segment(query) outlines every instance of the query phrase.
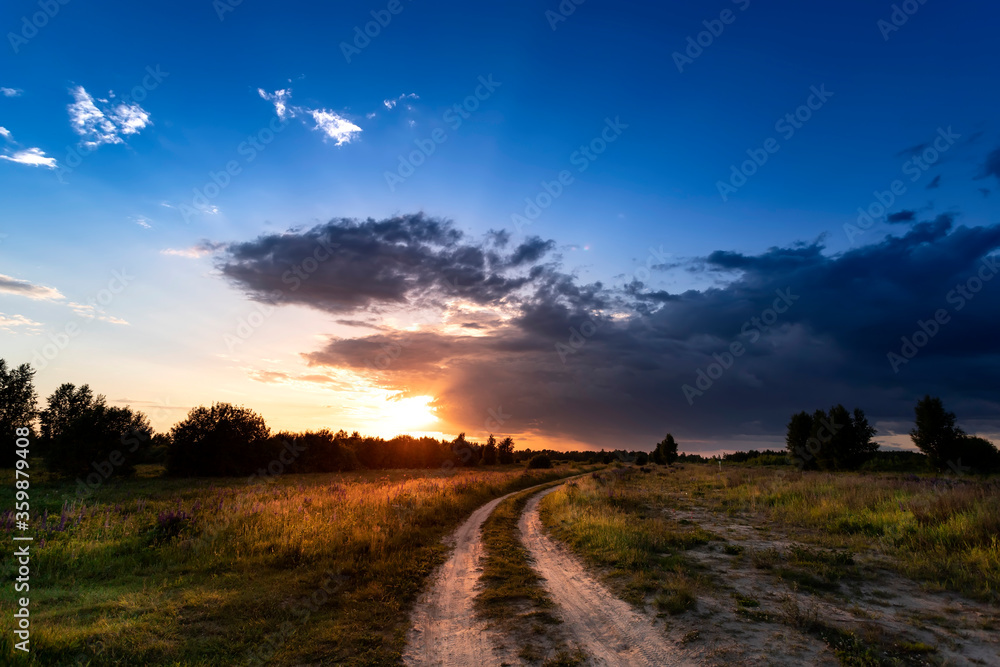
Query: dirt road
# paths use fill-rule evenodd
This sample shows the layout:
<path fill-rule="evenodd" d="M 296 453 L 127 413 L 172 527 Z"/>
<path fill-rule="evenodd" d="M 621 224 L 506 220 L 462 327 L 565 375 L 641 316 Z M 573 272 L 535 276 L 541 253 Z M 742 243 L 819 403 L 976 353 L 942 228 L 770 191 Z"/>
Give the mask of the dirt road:
<path fill-rule="evenodd" d="M 611 667 L 671 666 L 697 664 L 682 649 L 666 639 L 661 626 L 654 625 L 653 620 L 636 612 L 629 604 L 619 599 L 588 573 L 580 561 L 545 535 L 538 512 L 538 504 L 543 497 L 560 487 L 553 487 L 530 498 L 520 522 L 521 539 L 534 559 L 536 570 L 546 579 L 545 586 L 559 608 L 559 615 L 564 622 L 563 629 L 590 655 L 590 664 Z"/>
<path fill-rule="evenodd" d="M 517 664 L 516 651 L 497 634 L 488 631 L 485 624 L 476 619 L 473 606 L 476 585 L 480 577 L 482 552 L 481 526 L 501 501 L 515 494 L 511 493 L 491 501 L 477 509 L 447 541 L 455 546 L 452 555 L 436 574 L 431 588 L 420 597 L 412 615 L 412 624 L 403 658 L 405 664 L 417 667 L 451 667 L 455 666 L 498 667 L 502 664 Z"/>

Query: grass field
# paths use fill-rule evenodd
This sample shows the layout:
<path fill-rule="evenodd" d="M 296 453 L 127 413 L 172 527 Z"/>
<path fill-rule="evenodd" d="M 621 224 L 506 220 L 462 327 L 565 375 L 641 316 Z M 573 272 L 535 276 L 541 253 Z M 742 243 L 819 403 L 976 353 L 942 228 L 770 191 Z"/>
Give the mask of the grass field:
<path fill-rule="evenodd" d="M 601 574 L 605 582 L 624 599 L 657 611 L 668 626 L 691 629 L 685 639 L 693 641 L 707 629 L 722 627 L 725 613 L 715 614 L 723 606 L 743 623 L 782 624 L 823 640 L 844 664 L 940 664 L 928 657 L 965 637 L 972 644 L 978 632 L 995 634 L 1000 615 L 1000 481 L 969 477 L 947 478 L 884 473 L 834 474 L 739 466 L 684 465 L 668 469 L 655 467 L 648 473 L 629 467 L 590 476 L 550 494 L 541 504 L 542 519 L 552 532 Z M 776 592 L 769 606 L 748 589 Z M 995 645 L 984 654 L 997 656 Z M 914 641 L 913 632 L 927 641 Z"/>
<path fill-rule="evenodd" d="M 282 476 L 273 482 L 251 484 L 241 479 L 142 479 L 108 483 L 86 501 L 75 500 L 73 484 L 34 484 L 32 492 L 32 523 L 37 535 L 31 563 L 32 665 L 207 665 L 332 663 L 366 665 L 395 664 L 404 645 L 408 611 L 435 566 L 447 556 L 441 539 L 478 505 L 505 493 L 579 472 L 569 466 L 526 472 L 523 467 L 506 466 L 470 471 L 400 471 Z M 12 617 L 6 613 L 0 621 L 2 655 L 12 656 Z M 9 552 L 2 563 L 2 575 L 10 582 L 14 567 Z M 12 609 L 15 596 L 12 587 L 4 587 L 3 608 Z"/>

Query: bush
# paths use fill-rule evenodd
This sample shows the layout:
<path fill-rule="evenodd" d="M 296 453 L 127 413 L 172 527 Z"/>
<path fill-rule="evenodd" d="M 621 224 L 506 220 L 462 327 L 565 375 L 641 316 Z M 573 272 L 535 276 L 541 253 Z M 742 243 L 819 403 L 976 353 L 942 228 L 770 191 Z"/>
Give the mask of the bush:
<path fill-rule="evenodd" d="M 152 429 L 146 416 L 127 407 L 109 407 L 103 395 L 94 396 L 86 384 L 78 388 L 71 384 L 63 384 L 48 398 L 48 408 L 42 413 L 43 449 L 46 462 L 50 470 L 69 476 L 98 474 L 105 478 L 115 475 L 131 476 L 135 471 L 135 465 L 146 456 L 152 434 Z"/>
<path fill-rule="evenodd" d="M 168 474 L 182 476 L 235 476 L 248 475 L 267 465 L 272 458 L 268 444 L 270 432 L 263 418 L 247 408 L 226 403 L 214 403 L 210 409 L 203 406 L 192 409 L 185 420 L 175 425 L 171 431 L 172 440 L 168 457 Z"/>
<path fill-rule="evenodd" d="M 539 454 L 532 457 L 529 461 L 527 467 L 530 469 L 545 469 L 552 468 L 552 462 L 548 455 L 543 454 Z"/>

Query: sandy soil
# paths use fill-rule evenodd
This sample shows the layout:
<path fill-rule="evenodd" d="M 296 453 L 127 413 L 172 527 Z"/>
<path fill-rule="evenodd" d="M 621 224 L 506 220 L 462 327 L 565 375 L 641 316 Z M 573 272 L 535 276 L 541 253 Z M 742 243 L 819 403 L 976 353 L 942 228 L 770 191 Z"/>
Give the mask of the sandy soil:
<path fill-rule="evenodd" d="M 515 494 L 511 493 L 487 503 L 476 510 L 446 541 L 455 548 L 449 559 L 434 576 L 432 586 L 419 599 L 411 617 L 412 624 L 403 658 L 405 664 L 424 667 L 497 667 L 507 664 L 517 664 L 516 651 L 501 635 L 488 629 L 485 623 L 476 620 L 473 604 L 480 575 L 483 552 L 481 540 L 481 526 L 501 501 Z"/>
<path fill-rule="evenodd" d="M 701 628 L 709 654 L 727 664 L 751 664 L 762 658 L 768 664 L 803 664 L 800 659 L 812 653 L 810 664 L 838 664 L 833 655 L 813 638 L 785 625 L 747 621 L 733 613 L 733 600 L 726 595 L 734 592 L 760 601 L 760 610 L 783 615 L 793 613 L 816 618 L 846 630 L 890 635 L 904 641 L 924 643 L 937 648 L 927 661 L 933 664 L 960 665 L 1000 665 L 1000 609 L 950 593 L 925 590 L 910 580 L 884 568 L 870 555 L 854 556 L 863 571 L 875 573 L 875 578 L 843 583 L 841 594 L 818 595 L 793 589 L 764 570 L 755 568 L 748 557 L 752 552 L 773 549 L 783 553 L 799 543 L 770 526 L 754 527 L 743 518 L 736 519 L 692 507 L 682 511 L 668 511 L 674 519 L 693 521 L 705 529 L 745 549 L 748 556 L 736 557 L 724 553 L 716 542 L 687 552 L 721 579 L 722 591 L 698 595 L 701 613 L 677 625 Z M 767 632 L 782 633 L 784 641 L 767 641 Z M 722 635 L 704 632 L 706 625 L 719 629 Z M 725 637 L 740 637 L 735 647 Z"/>
<path fill-rule="evenodd" d="M 541 498 L 560 487 L 553 487 L 534 496 L 529 501 L 519 523 L 522 540 L 534 559 L 536 569 L 545 579 L 545 587 L 559 608 L 559 615 L 565 624 L 561 627 L 590 657 L 589 664 L 603 666 L 659 666 L 697 664 L 686 650 L 665 637 L 662 625 L 653 618 L 639 613 L 627 603 L 619 599 L 591 576 L 577 558 L 545 535 L 538 513 L 538 504 Z"/>

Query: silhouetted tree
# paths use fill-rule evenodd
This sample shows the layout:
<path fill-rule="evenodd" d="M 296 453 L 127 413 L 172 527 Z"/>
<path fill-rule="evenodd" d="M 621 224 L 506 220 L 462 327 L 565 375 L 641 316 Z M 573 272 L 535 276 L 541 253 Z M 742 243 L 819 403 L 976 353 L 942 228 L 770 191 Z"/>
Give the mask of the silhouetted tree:
<path fill-rule="evenodd" d="M 485 465 L 494 465 L 497 463 L 498 455 L 498 449 L 497 442 L 493 434 L 490 434 L 484 447 L 482 453 L 482 463 Z"/>
<path fill-rule="evenodd" d="M 927 395 L 915 405 L 915 427 L 910 434 L 914 445 L 928 456 L 931 465 L 938 469 L 945 468 L 949 460 L 954 461 L 958 456 L 959 443 L 965 435 L 964 431 L 956 426 L 956 417 L 954 413 L 946 411 L 940 398 Z"/>
<path fill-rule="evenodd" d="M 0 444 L 0 467 L 13 467 L 17 458 L 15 445 L 15 428 L 29 428 L 34 435 L 34 423 L 37 413 L 37 397 L 33 383 L 34 369 L 28 364 L 23 364 L 15 368 L 9 368 L 5 360 L 0 359 Z"/>
<path fill-rule="evenodd" d="M 109 407 L 103 395 L 94 395 L 87 384 L 80 387 L 67 383 L 57 388 L 48 400 L 48 406 L 41 416 L 45 460 L 50 470 L 68 475 L 81 475 L 94 482 L 91 486 L 114 475 L 128 476 L 134 474 L 136 464 L 146 455 L 152 435 L 152 429 L 146 416 L 128 407 Z"/>
<path fill-rule="evenodd" d="M 786 442 L 786 447 L 796 464 L 803 469 L 816 469 L 815 452 L 811 451 L 809 440 L 812 436 L 813 428 L 813 421 L 811 416 L 804 411 L 793 415 L 787 427 Z M 816 444 L 818 452 L 818 440 Z"/>
<path fill-rule="evenodd" d="M 678 458 L 678 447 L 673 435 L 668 433 L 664 439 L 657 444 L 654 452 L 654 456 L 667 465 L 672 465 Z"/>
<path fill-rule="evenodd" d="M 647 465 L 649 461 L 649 456 L 647 452 L 641 451 L 636 454 L 635 460 L 635 464 L 642 466 Z"/>
<path fill-rule="evenodd" d="M 510 464 L 514 462 L 514 441 L 512 437 L 506 436 L 498 445 L 498 459 L 500 464 Z"/>
<path fill-rule="evenodd" d="M 172 444 L 168 457 L 168 472 L 175 475 L 190 476 L 227 476 L 253 474 L 261 466 L 267 466 L 269 449 L 267 443 L 270 432 L 263 418 L 247 408 L 226 403 L 215 403 L 209 408 L 202 406 L 192 409 L 185 420 L 175 425 L 171 431 Z"/>
<path fill-rule="evenodd" d="M 966 435 L 960 439 L 955 452 L 956 458 L 951 467 L 957 472 L 963 472 L 967 471 L 979 473 L 987 473 L 1000 471 L 1000 452 L 993 443 L 981 437 Z"/>
<path fill-rule="evenodd" d="M 552 462 L 549 456 L 545 454 L 538 454 L 529 459 L 527 467 L 530 469 L 543 469 L 552 468 Z"/>

